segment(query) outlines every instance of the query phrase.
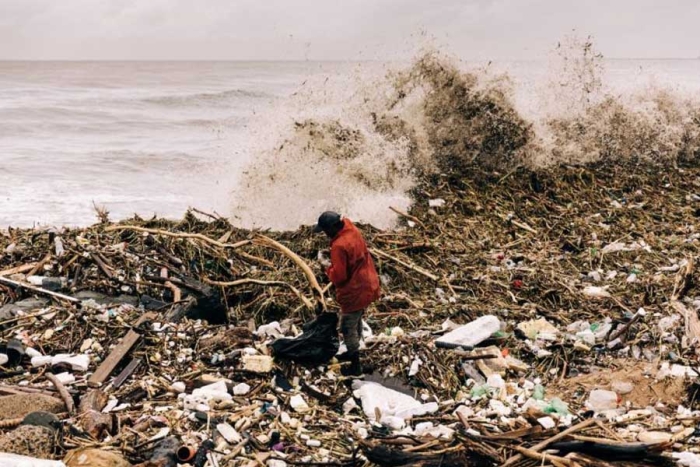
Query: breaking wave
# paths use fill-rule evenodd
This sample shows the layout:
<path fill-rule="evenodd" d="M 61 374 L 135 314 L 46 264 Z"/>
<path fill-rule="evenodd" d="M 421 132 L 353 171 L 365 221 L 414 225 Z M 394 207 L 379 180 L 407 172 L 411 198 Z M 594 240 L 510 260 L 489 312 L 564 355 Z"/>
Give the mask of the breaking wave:
<path fill-rule="evenodd" d="M 411 65 L 368 76 L 367 72 L 333 87 L 326 82 L 311 84 L 294 96 L 285 108 L 277 109 L 274 118 L 264 118 L 256 140 L 265 142 L 254 149 L 250 164 L 234 194 L 234 221 L 244 226 L 284 229 L 312 223 L 319 212 L 330 208 L 380 228 L 392 227 L 396 219 L 390 207 L 405 209 L 412 203 L 409 194 L 423 176 L 440 173 L 461 174 L 474 165 L 489 170 L 508 170 L 518 165 L 540 168 L 559 163 L 576 164 L 631 159 L 673 164 L 697 161 L 700 150 L 700 105 L 696 100 L 659 87 L 621 95 L 605 87 L 602 55 L 595 51 L 591 39 L 581 40 L 574 37 L 562 42 L 555 52 L 554 63 L 539 114 L 524 112 L 514 105 L 512 80 L 508 75 L 467 68 L 455 59 L 434 51 L 419 56 Z"/>
<path fill-rule="evenodd" d="M 227 106 L 231 104 L 231 100 L 243 97 L 252 98 L 259 98 L 266 97 L 266 93 L 237 89 L 232 89 L 224 91 L 209 93 L 203 93 L 166 95 L 144 98 L 141 101 L 151 104 L 155 104 L 163 106 L 204 106 L 208 107 L 215 106 Z"/>

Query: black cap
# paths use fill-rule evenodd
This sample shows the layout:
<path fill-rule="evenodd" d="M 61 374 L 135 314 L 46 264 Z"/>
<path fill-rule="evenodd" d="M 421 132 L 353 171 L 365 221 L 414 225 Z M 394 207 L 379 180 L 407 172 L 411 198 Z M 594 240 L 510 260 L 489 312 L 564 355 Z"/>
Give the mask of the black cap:
<path fill-rule="evenodd" d="M 314 226 L 313 233 L 318 233 L 329 230 L 341 222 L 341 217 L 338 213 L 331 211 L 326 211 L 319 216 L 318 223 Z"/>

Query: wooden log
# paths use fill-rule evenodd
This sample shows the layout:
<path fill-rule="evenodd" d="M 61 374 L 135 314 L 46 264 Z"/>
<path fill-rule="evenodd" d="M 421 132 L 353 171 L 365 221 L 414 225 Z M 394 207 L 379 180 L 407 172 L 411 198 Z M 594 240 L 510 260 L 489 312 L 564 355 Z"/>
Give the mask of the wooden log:
<path fill-rule="evenodd" d="M 671 297 L 672 301 L 680 300 L 690 288 L 692 284 L 692 277 L 694 266 L 694 260 L 692 256 L 688 256 L 685 267 L 679 270 L 675 280 L 674 287 Z"/>
<path fill-rule="evenodd" d="M 102 384 L 111 374 L 119 363 L 138 341 L 142 335 L 132 329 L 127 333 L 122 340 L 112 351 L 88 380 L 88 385 L 92 387 L 96 387 Z M 146 313 L 136 322 L 134 328 L 147 321 L 155 319 L 158 316 L 154 313 Z"/>

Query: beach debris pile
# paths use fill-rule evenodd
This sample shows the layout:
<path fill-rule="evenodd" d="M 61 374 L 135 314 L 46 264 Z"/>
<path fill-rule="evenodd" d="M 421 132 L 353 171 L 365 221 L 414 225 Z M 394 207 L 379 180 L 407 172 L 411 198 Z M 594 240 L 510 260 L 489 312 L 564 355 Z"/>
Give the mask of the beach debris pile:
<path fill-rule="evenodd" d="M 140 218 L 76 229 L 9 229 L 0 235 L 0 456 L 1 465 L 64 466 L 359 466 L 363 465 L 514 466 L 700 465 L 697 349 L 700 337 L 700 293 L 697 287 L 700 168 L 659 170 L 649 166 L 601 165 L 503 173 L 477 171 L 457 177 L 437 176 L 417 188 L 411 212 L 400 212 L 401 227 L 389 232 L 361 225 L 382 279 L 383 297 L 365 316 L 363 339 L 364 377 L 345 376 L 346 364 L 331 358 L 344 347 L 335 342 L 314 350 L 310 362 L 297 344 L 293 356 L 273 352 L 310 333 L 337 309 L 330 286 L 315 259 L 328 242 L 307 228 L 281 233 L 241 230 L 217 216 L 192 210 L 181 222 Z"/>

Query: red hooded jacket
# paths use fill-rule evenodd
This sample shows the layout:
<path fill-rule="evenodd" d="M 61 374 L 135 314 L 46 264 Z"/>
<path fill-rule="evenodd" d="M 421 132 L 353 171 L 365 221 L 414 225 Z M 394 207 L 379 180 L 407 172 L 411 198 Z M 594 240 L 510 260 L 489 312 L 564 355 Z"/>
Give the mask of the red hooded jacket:
<path fill-rule="evenodd" d="M 362 310 L 378 299 L 380 294 L 380 282 L 371 256 L 360 232 L 348 218 L 343 219 L 344 227 L 331 241 L 330 255 L 331 259 L 331 265 L 326 271 L 329 278 L 336 288 L 336 298 L 341 308 L 342 313 L 350 313 Z"/>

